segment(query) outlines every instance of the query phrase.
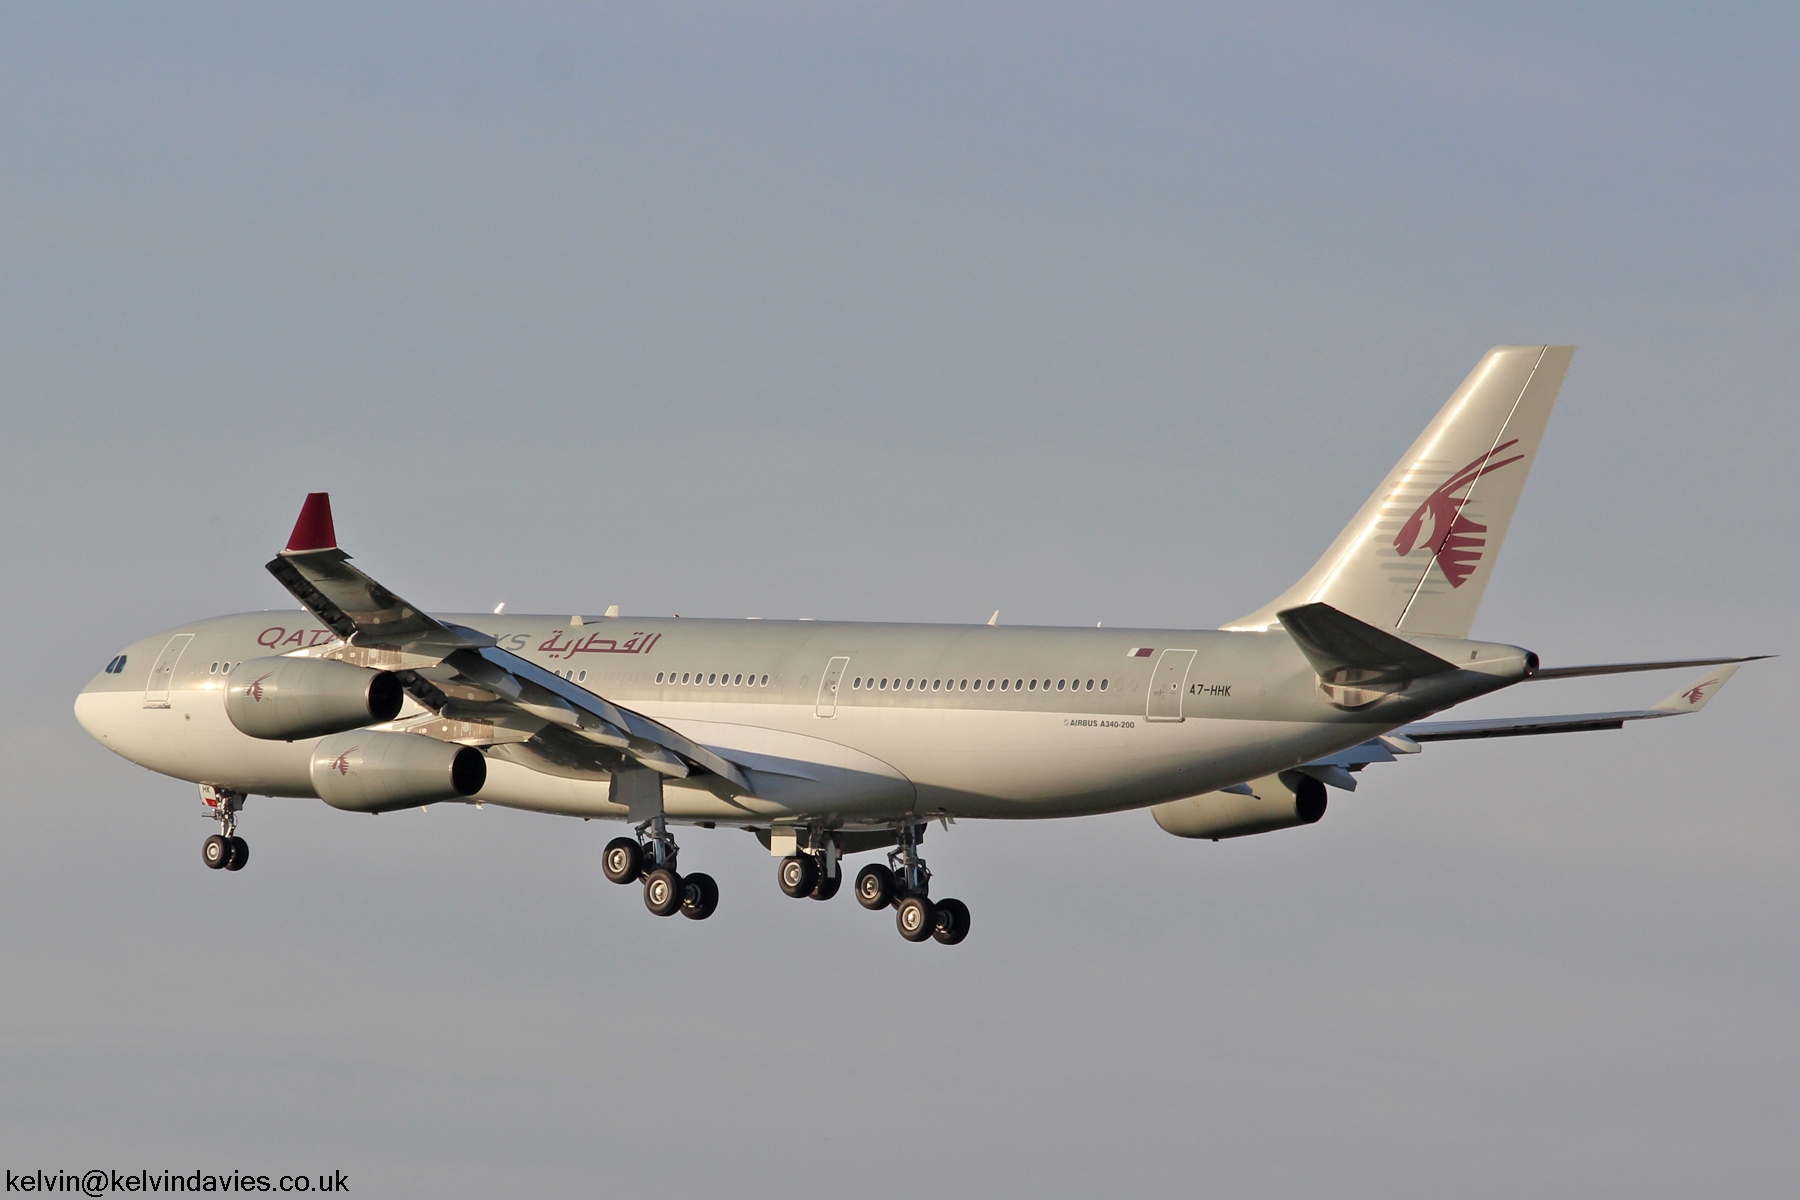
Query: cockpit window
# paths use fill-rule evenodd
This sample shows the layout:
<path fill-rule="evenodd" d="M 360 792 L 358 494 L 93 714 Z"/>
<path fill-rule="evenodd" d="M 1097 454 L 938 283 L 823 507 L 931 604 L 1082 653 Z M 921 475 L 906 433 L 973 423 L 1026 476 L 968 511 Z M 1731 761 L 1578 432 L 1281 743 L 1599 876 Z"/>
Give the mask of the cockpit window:
<path fill-rule="evenodd" d="M 127 655 L 118 655 L 111 660 L 104 669 L 104 673 L 116 674 L 121 673 L 127 661 Z"/>

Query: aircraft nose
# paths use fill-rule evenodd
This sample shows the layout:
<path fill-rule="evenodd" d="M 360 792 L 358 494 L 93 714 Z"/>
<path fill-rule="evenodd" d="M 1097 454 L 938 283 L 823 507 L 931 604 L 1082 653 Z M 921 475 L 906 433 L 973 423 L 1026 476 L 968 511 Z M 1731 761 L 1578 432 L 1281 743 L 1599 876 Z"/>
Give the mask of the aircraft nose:
<path fill-rule="evenodd" d="M 107 718 L 109 711 L 117 706 L 107 703 L 110 697 L 118 695 L 118 687 L 115 678 L 103 672 L 94 676 L 76 696 L 73 708 L 78 723 L 92 736 L 104 743 L 109 742 L 110 722 Z"/>

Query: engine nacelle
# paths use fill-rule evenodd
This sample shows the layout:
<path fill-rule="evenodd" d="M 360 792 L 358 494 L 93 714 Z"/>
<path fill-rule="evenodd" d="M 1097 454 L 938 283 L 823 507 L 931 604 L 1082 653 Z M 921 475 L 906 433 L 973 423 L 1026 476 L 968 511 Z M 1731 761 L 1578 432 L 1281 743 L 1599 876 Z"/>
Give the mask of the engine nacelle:
<path fill-rule="evenodd" d="M 244 661 L 233 670 L 225 701 L 226 714 L 236 728 L 249 736 L 272 740 L 301 740 L 394 720 L 406 696 L 399 680 L 390 672 L 370 670 L 330 659 L 271 657 Z"/>
<path fill-rule="evenodd" d="M 1151 813 L 1162 829 L 1179 837 L 1220 840 L 1319 822 L 1327 808 L 1325 785 L 1308 774 L 1291 770 L 1251 781 L 1249 786 L 1254 795 L 1217 791 L 1153 806 Z"/>
<path fill-rule="evenodd" d="M 328 804 L 341 810 L 374 813 L 422 805 L 434 802 L 467 798 L 479 792 L 486 779 L 485 756 L 473 747 L 444 742 L 419 734 L 364 730 L 336 734 L 321 740 L 312 755 L 309 774 L 315 791 Z"/>

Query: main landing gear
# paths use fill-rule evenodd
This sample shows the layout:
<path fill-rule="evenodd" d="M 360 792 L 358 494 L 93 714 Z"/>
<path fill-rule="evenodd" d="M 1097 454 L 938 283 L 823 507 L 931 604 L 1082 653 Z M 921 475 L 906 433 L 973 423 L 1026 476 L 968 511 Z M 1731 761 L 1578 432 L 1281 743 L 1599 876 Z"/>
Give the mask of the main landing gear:
<path fill-rule="evenodd" d="M 704 920 L 716 910 L 719 897 L 718 885 L 710 875 L 701 872 L 683 877 L 677 870 L 678 846 L 660 814 L 636 828 L 637 837 L 618 837 L 607 844 L 602 857 L 603 873 L 614 884 L 627 884 L 642 879 L 645 906 L 657 916 L 670 916 L 678 911 L 692 920 Z"/>
<path fill-rule="evenodd" d="M 948 898 L 934 903 L 929 897 L 930 871 L 917 852 L 923 826 L 907 825 L 899 831 L 899 844 L 888 856 L 888 865 L 870 864 L 857 874 L 853 890 L 860 904 L 871 911 L 894 907 L 897 927 L 902 937 L 915 943 L 931 939 L 950 946 L 961 942 L 970 930 L 970 911 L 962 901 Z M 841 885 L 841 872 L 832 871 L 827 885 L 827 855 L 835 867 L 835 846 L 828 842 L 825 847 L 782 858 L 777 879 L 786 895 L 829 899 Z"/>
<path fill-rule="evenodd" d="M 247 842 L 235 834 L 237 815 L 247 798 L 246 793 L 210 785 L 200 785 L 202 802 L 211 810 L 207 815 L 220 823 L 220 833 L 207 837 L 203 843 L 203 861 L 208 868 L 218 870 L 239 871 L 247 864 L 249 853 Z"/>

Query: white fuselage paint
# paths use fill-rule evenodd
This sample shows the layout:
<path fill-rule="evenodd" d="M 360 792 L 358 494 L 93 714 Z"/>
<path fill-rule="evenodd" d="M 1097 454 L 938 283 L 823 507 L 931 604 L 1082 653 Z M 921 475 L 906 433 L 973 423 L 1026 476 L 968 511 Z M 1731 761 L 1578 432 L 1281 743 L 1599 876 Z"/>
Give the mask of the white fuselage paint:
<path fill-rule="evenodd" d="M 844 828 L 882 828 L 908 817 L 1045 818 L 1133 809 L 1217 789 L 1304 763 L 1522 677 L 1523 651 L 1473 642 L 1454 694 L 1398 695 L 1357 713 L 1340 712 L 1320 696 L 1312 670 L 1285 633 L 1025 628 L 676 619 L 508 617 L 481 615 L 448 618 L 496 637 L 501 646 L 600 695 L 657 719 L 746 767 L 755 794 L 736 794 L 715 777 L 668 781 L 664 803 L 671 819 L 752 825 L 809 819 Z M 162 774 L 255 794 L 310 796 L 309 757 L 316 740 L 271 743 L 241 734 L 224 715 L 225 666 L 275 654 L 318 651 L 335 640 L 307 613 L 269 612 L 212 618 L 128 646 L 123 670 L 97 676 L 76 702 L 82 726 L 116 753 Z M 623 817 L 604 778 L 563 778 L 490 751 L 488 780 L 478 802 L 584 817 Z M 1177 686 L 1176 719 L 1150 719 L 1150 697 L 1163 651 L 1195 651 Z M 172 672 L 152 681 L 152 667 L 174 637 L 192 634 Z M 835 697 L 820 692 L 833 659 L 847 659 Z"/>

